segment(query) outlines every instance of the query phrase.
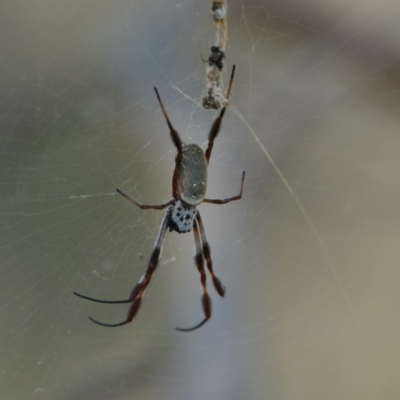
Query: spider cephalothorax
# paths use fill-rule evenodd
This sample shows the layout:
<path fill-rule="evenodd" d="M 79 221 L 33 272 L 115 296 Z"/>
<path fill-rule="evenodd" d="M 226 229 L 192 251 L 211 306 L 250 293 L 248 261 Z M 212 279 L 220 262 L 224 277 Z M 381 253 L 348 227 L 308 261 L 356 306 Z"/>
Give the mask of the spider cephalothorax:
<path fill-rule="evenodd" d="M 167 230 L 185 233 L 193 230 L 196 248 L 195 262 L 201 277 L 202 297 L 203 309 L 205 317 L 200 323 L 189 329 L 175 328 L 181 331 L 192 331 L 206 323 L 211 316 L 211 300 L 207 292 L 206 277 L 204 266 L 204 258 L 216 291 L 220 296 L 224 296 L 225 290 L 222 284 L 215 274 L 213 268 L 209 245 L 207 241 L 204 226 L 199 212 L 196 207 L 201 203 L 225 204 L 232 201 L 241 199 L 245 175 L 243 171 L 239 195 L 224 199 L 205 199 L 207 184 L 207 168 L 215 139 L 220 131 L 222 120 L 226 109 L 224 107 L 212 124 L 208 137 L 208 146 L 205 153 L 197 144 L 184 144 L 181 140 L 179 134 L 173 127 L 168 117 L 158 92 L 154 87 L 162 111 L 170 130 L 171 139 L 177 150 L 175 165 L 172 182 L 173 199 L 160 205 L 142 205 L 118 189 L 117 191 L 132 203 L 143 209 L 155 209 L 159 210 L 168 207 L 166 214 L 164 218 L 150 258 L 147 270 L 133 289 L 128 299 L 122 300 L 102 300 L 90 297 L 74 292 L 79 297 L 96 302 L 111 304 L 131 303 L 127 318 L 123 322 L 109 324 L 98 321 L 90 317 L 91 320 L 97 324 L 108 327 L 114 327 L 124 325 L 132 321 L 140 306 L 142 298 L 147 287 L 157 266 L 164 237 Z M 235 68 L 233 68 L 226 98 L 229 98 Z"/>
<path fill-rule="evenodd" d="M 185 233 L 190 232 L 193 228 L 194 221 L 196 216 L 197 210 L 195 207 L 189 207 L 185 206 L 182 202 L 178 200 L 175 204 L 170 206 L 168 211 L 171 215 L 170 220 L 169 230 L 171 231 L 175 230 L 179 233 Z"/>

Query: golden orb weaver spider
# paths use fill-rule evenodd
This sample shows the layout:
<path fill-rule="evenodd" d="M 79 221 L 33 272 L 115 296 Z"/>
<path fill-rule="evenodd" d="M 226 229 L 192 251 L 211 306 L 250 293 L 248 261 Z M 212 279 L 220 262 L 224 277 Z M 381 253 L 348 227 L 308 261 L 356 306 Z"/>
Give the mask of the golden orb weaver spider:
<path fill-rule="evenodd" d="M 202 291 L 202 302 L 205 318 L 192 328 L 175 328 L 179 331 L 192 331 L 204 325 L 211 318 L 211 300 L 207 291 L 204 258 L 216 291 L 222 298 L 225 293 L 225 289 L 218 277 L 214 273 L 210 250 L 201 216 L 196 207 L 202 202 L 216 204 L 222 204 L 241 199 L 245 175 L 243 170 L 239 195 L 224 199 L 205 199 L 207 180 L 207 168 L 215 139 L 219 133 L 226 108 L 224 107 L 212 124 L 208 137 L 208 146 L 205 153 L 197 144 L 183 144 L 178 133 L 173 127 L 169 119 L 157 89 L 154 88 L 160 106 L 169 128 L 172 141 L 177 149 L 172 184 L 173 199 L 163 204 L 157 205 L 144 205 L 131 198 L 120 190 L 115 190 L 129 201 L 142 209 L 154 209 L 159 210 L 168 207 L 152 252 L 147 269 L 133 289 L 128 299 L 122 300 L 101 300 L 73 292 L 77 296 L 90 301 L 108 304 L 115 304 L 132 303 L 126 319 L 118 323 L 103 323 L 89 316 L 92 322 L 105 327 L 115 327 L 124 325 L 132 321 L 139 309 L 145 291 L 157 266 L 163 242 L 167 229 L 181 233 L 185 233 L 193 230 L 196 249 L 195 256 L 195 262 L 200 275 Z M 227 93 L 227 98 L 229 98 L 234 76 L 235 66 L 233 66 Z"/>

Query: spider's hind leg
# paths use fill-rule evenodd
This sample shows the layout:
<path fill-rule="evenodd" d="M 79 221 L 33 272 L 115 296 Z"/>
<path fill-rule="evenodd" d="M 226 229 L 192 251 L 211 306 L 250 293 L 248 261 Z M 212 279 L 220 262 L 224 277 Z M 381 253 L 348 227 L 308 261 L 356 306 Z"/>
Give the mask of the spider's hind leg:
<path fill-rule="evenodd" d="M 218 116 L 213 122 L 211 128 L 209 132 L 208 139 L 209 139 L 208 146 L 205 153 L 207 164 L 209 163 L 210 158 L 214 143 L 214 141 L 219 133 L 221 128 L 222 122 L 226 110 L 225 106 L 220 112 Z M 235 73 L 235 64 L 232 69 L 232 71 L 228 88 L 226 98 L 228 101 L 232 87 L 234 75 Z"/>

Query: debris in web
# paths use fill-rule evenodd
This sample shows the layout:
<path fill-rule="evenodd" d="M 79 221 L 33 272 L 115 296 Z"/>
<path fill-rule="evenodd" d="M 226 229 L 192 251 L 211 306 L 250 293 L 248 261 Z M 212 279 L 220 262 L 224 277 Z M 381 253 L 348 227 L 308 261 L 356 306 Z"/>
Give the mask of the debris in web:
<path fill-rule="evenodd" d="M 224 62 L 228 35 L 227 30 L 227 0 L 217 0 L 211 2 L 211 13 L 214 27 L 216 31 L 214 42 L 208 60 L 204 60 L 207 64 L 206 69 L 206 93 L 202 100 L 203 107 L 207 109 L 213 109 L 217 110 L 221 108 L 229 105 L 229 100 L 223 95 L 222 73 Z"/>

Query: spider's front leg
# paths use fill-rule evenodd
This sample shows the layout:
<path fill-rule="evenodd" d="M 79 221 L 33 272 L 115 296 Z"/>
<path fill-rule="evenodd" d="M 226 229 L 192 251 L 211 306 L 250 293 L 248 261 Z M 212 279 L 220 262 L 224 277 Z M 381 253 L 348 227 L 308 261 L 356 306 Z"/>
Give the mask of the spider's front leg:
<path fill-rule="evenodd" d="M 210 247 L 207 240 L 204 226 L 199 212 L 197 212 L 196 219 L 199 227 L 201 238 L 203 255 L 207 263 L 207 267 L 212 278 L 214 286 L 218 294 L 222 297 L 224 297 L 226 291 L 219 278 L 214 273 L 212 260 L 211 258 Z"/>
<path fill-rule="evenodd" d="M 193 225 L 193 229 L 195 241 L 196 250 L 195 259 L 196 265 L 200 274 L 202 291 L 202 301 L 203 309 L 205 316 L 204 320 L 198 324 L 191 328 L 175 328 L 176 330 L 186 332 L 195 330 L 199 328 L 207 322 L 211 317 L 211 299 L 207 291 L 206 280 L 206 274 L 204 269 L 203 256 L 197 221 L 195 220 Z"/>
<path fill-rule="evenodd" d="M 74 294 L 84 299 L 96 302 L 111 304 L 132 303 L 132 304 L 129 310 L 127 318 L 122 322 L 109 324 L 101 322 L 91 317 L 89 317 L 91 321 L 99 325 L 107 327 L 116 327 L 124 325 L 132 321 L 136 315 L 140 307 L 143 296 L 148 285 L 157 266 L 165 234 L 170 223 L 170 211 L 169 209 L 163 221 L 150 258 L 148 266 L 146 271 L 132 291 L 128 299 L 124 300 L 102 300 L 85 296 L 76 292 Z"/>

